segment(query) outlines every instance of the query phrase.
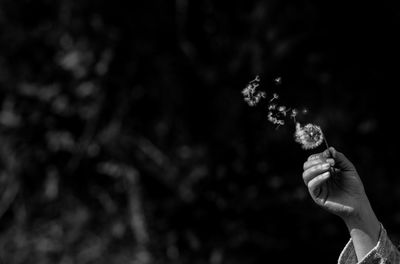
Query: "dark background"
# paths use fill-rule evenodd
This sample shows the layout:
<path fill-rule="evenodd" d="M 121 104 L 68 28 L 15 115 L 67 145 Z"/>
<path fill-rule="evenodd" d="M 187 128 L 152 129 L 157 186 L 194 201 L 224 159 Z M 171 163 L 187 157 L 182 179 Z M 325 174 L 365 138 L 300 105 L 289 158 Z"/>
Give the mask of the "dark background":
<path fill-rule="evenodd" d="M 398 174 L 398 110 L 400 8 L 391 2 L 277 0 L 223 1 L 199 0 L 153 1 L 58 0 L 0 0 L 0 256 L 3 263 L 139 263 L 211 263 L 335 263 L 349 236 L 345 226 L 338 217 L 331 215 L 314 205 L 301 178 L 302 164 L 309 155 L 322 149 L 306 151 L 293 141 L 293 124 L 276 129 L 268 120 L 263 104 L 251 109 L 244 101 L 240 91 L 258 74 L 261 78 L 261 90 L 278 92 L 285 104 L 310 111 L 299 120 L 304 123 L 312 122 L 321 125 L 330 144 L 346 154 L 357 167 L 375 211 L 395 243 L 400 239 L 400 184 Z M 282 84 L 277 86 L 272 80 L 282 76 Z"/>

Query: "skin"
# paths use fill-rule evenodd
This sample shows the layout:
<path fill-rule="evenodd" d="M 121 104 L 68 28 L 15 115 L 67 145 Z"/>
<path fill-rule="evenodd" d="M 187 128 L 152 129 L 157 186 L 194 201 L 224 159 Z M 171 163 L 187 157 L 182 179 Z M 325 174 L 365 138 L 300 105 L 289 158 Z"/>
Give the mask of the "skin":
<path fill-rule="evenodd" d="M 380 224 L 372 208 L 365 191 L 363 184 L 355 167 L 343 154 L 331 147 L 323 152 L 311 155 L 304 164 L 303 179 L 314 202 L 321 207 L 329 212 L 339 216 L 345 223 L 351 236 L 356 254 L 359 262 L 372 249 L 376 246 L 379 238 L 380 228 Z"/>

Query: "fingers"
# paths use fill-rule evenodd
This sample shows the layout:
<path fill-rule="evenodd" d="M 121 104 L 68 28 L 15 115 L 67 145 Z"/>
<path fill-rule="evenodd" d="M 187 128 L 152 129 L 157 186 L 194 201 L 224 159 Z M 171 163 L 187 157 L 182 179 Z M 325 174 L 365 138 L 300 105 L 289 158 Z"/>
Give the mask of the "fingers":
<path fill-rule="evenodd" d="M 310 181 L 314 179 L 316 177 L 326 172 L 330 172 L 329 171 L 331 167 L 331 164 L 326 162 L 321 162 L 315 165 L 312 165 L 305 170 L 304 169 L 303 175 L 303 179 L 306 185 L 308 185 Z M 312 161 L 309 161 L 309 163 L 312 163 Z"/>
<path fill-rule="evenodd" d="M 329 151 L 336 162 L 336 167 L 340 168 L 339 169 L 347 171 L 351 170 L 355 170 L 355 168 L 353 164 L 347 158 L 344 154 L 338 151 L 332 147 L 331 148 L 330 146 Z"/>
<path fill-rule="evenodd" d="M 311 180 L 309 181 L 307 185 L 310 193 L 315 199 L 318 198 L 323 197 L 326 195 L 321 192 L 323 192 L 323 188 L 322 190 L 321 185 L 327 181 L 330 177 L 330 172 L 328 171 L 317 176 Z"/>
<path fill-rule="evenodd" d="M 308 160 L 319 159 L 317 158 L 324 159 L 331 157 L 331 153 L 329 149 L 326 149 L 326 150 L 320 153 L 313 154 L 309 156 Z"/>
<path fill-rule="evenodd" d="M 323 163 L 328 163 L 332 166 L 336 165 L 335 164 L 335 160 L 331 158 L 326 158 L 328 159 L 324 160 L 317 158 L 313 158 L 315 159 L 307 160 L 303 165 L 303 170 L 306 170 L 312 167 L 313 166 Z"/>
<path fill-rule="evenodd" d="M 308 159 L 308 161 L 311 161 L 317 159 L 321 159 L 322 157 L 322 153 L 318 153 L 316 154 L 310 155 Z"/>

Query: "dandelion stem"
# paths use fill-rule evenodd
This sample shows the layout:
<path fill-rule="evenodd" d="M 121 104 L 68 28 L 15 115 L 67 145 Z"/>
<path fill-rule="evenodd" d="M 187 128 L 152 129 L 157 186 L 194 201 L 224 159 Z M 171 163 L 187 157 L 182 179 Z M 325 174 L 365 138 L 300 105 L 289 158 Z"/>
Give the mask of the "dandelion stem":
<path fill-rule="evenodd" d="M 331 154 L 329 150 L 329 145 L 326 139 L 325 135 L 323 135 L 323 139 L 326 147 L 330 154 L 331 157 Z M 329 170 L 330 170 L 330 172 L 333 177 L 336 176 L 336 173 L 333 167 L 331 166 Z"/>
<path fill-rule="evenodd" d="M 323 139 L 327 149 L 329 149 L 329 145 L 326 139 L 325 135 L 323 135 Z"/>

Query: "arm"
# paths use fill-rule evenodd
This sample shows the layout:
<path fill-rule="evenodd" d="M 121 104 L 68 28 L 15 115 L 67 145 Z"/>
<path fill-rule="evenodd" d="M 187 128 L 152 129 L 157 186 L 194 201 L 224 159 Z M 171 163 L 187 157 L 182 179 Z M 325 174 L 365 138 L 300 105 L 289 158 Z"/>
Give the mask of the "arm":
<path fill-rule="evenodd" d="M 345 222 L 350 234 L 356 255 L 358 260 L 362 260 L 376 245 L 378 241 L 381 227 L 379 222 L 375 214 L 372 209 L 368 200 L 362 203 L 365 207 L 360 214 L 353 217 L 344 218 L 344 222 Z"/>
<path fill-rule="evenodd" d="M 310 156 L 304 164 L 304 169 L 303 178 L 315 203 L 328 211 L 337 215 L 343 219 L 349 231 L 351 238 L 351 244 L 347 245 L 340 258 L 340 263 L 372 263 L 363 261 L 365 260 L 370 261 L 373 257 L 384 259 L 393 259 L 399 256 L 398 252 L 387 237 L 378 220 L 371 206 L 366 194 L 361 180 L 354 166 L 342 153 L 338 152 L 332 147 L 329 150 Z M 376 250 L 381 254 L 374 254 Z M 330 173 L 334 170 L 333 174 Z"/>

